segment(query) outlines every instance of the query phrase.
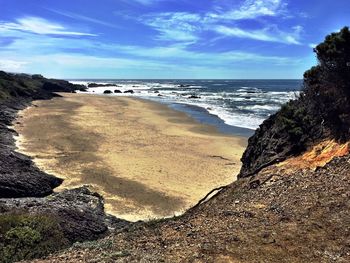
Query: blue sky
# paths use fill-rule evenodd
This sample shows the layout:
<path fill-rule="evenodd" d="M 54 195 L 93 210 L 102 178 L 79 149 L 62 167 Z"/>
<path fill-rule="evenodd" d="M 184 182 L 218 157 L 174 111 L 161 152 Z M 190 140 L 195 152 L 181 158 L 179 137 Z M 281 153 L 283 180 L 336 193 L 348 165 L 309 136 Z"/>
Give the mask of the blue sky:
<path fill-rule="evenodd" d="M 40 73 L 48 77 L 67 78 L 223 78 L 227 79 L 264 78 L 302 78 L 302 73 L 316 62 L 312 46 L 322 41 L 325 35 L 350 25 L 350 0 L 211 0 L 101 0 L 97 1 L 75 0 L 0 0 L 0 69 L 13 72 Z"/>

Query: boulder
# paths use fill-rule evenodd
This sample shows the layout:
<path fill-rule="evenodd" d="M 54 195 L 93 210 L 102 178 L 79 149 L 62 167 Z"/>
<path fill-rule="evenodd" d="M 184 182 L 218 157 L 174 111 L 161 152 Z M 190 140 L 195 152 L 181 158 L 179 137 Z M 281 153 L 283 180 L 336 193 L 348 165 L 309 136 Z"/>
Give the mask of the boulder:
<path fill-rule="evenodd" d="M 125 91 L 124 92 L 124 93 L 128 93 L 133 94 L 135 92 L 132 90 L 127 90 Z"/>
<path fill-rule="evenodd" d="M 106 90 L 102 93 L 105 94 L 111 94 L 113 92 L 110 90 Z"/>
<path fill-rule="evenodd" d="M 68 190 L 53 194 L 44 198 L 32 198 L 10 199 L 0 199 L 0 210 L 2 214 L 15 214 L 46 215 L 56 219 L 63 231 L 65 237 L 71 242 L 83 241 L 96 239 L 106 234 L 109 227 L 121 229 L 129 224 L 127 221 L 119 219 L 104 213 L 104 202 L 102 196 L 97 193 L 91 191 L 85 186 L 79 188 Z"/>
<path fill-rule="evenodd" d="M 123 93 L 119 90 L 117 89 L 113 91 L 115 92 L 113 93 Z"/>

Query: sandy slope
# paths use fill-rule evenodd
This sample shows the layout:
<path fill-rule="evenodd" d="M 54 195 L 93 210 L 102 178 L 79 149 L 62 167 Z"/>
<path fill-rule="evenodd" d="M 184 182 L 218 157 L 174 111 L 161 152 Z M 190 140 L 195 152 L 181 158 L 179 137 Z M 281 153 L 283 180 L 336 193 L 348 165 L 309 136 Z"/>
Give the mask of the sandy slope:
<path fill-rule="evenodd" d="M 105 197 L 107 212 L 129 220 L 135 220 L 175 215 L 192 206 L 211 189 L 232 182 L 240 167 L 239 159 L 246 145 L 246 139 L 219 134 L 213 127 L 199 124 L 183 113 L 172 110 L 163 105 L 133 98 L 84 95 L 78 94 L 61 94 L 64 98 L 56 98 L 50 101 L 34 101 L 34 106 L 22 111 L 15 128 L 19 133 L 18 146 L 22 152 L 34 157 L 37 165 L 44 170 L 66 180 L 58 190 L 75 187 L 86 184 L 90 185 Z"/>

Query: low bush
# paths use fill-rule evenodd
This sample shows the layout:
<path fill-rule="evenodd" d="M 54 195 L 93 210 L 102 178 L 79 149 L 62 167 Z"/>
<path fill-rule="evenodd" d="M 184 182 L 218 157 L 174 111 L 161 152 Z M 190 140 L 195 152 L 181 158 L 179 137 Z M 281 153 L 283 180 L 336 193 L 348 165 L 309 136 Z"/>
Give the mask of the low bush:
<path fill-rule="evenodd" d="M 68 241 L 65 237 L 56 219 L 49 216 L 41 215 L 17 214 L 6 214 L 4 215 L 0 215 L 0 262 L 7 263 L 27 259 L 42 257 L 69 245 Z"/>

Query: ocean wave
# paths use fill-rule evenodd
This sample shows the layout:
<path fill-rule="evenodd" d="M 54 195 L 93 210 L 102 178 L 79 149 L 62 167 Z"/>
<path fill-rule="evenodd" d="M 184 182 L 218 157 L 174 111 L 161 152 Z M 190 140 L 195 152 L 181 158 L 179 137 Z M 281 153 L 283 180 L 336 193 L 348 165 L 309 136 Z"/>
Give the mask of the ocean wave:
<path fill-rule="evenodd" d="M 217 116 L 229 125 L 251 129 L 255 129 L 270 115 L 276 112 L 282 105 L 290 100 L 298 97 L 300 92 L 289 89 L 285 90 L 276 88 L 275 83 L 269 88 L 269 81 L 246 81 L 248 85 L 242 85 L 245 81 L 238 81 L 223 80 L 219 81 L 211 80 L 161 81 L 143 81 L 133 80 L 107 81 L 95 81 L 79 80 L 70 82 L 87 86 L 91 83 L 101 84 L 101 86 L 87 88 L 87 93 L 92 94 L 103 94 L 105 90 L 119 90 L 123 93 L 116 93 L 108 94 L 108 96 L 135 96 L 158 101 L 164 103 L 175 103 L 186 104 L 200 107 L 206 109 L 209 113 Z M 124 94 L 125 90 L 133 90 L 135 94 Z M 193 94 L 197 97 L 190 98 Z"/>

